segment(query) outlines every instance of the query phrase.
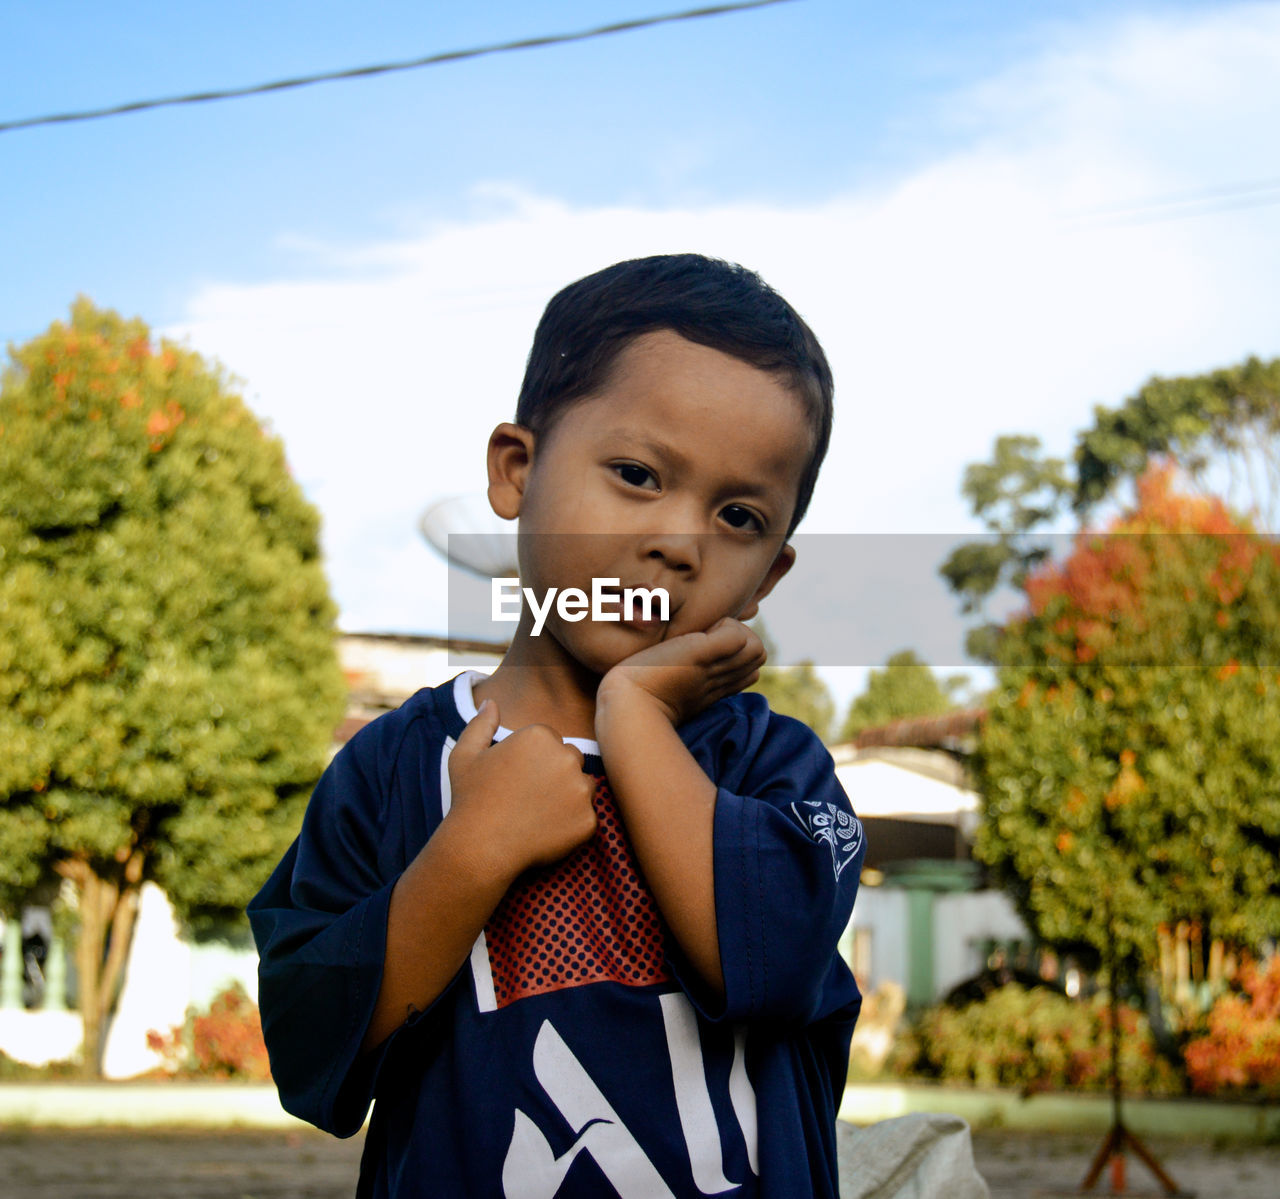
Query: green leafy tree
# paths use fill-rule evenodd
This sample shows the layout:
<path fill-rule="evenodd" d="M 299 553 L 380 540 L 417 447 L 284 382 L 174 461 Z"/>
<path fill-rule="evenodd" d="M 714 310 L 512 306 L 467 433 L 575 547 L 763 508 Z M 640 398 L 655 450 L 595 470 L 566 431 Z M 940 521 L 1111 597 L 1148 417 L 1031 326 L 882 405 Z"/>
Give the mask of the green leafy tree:
<path fill-rule="evenodd" d="M 863 730 L 909 717 L 942 714 L 955 707 L 953 694 L 966 680 L 966 676 L 955 676 L 942 680 L 911 650 L 902 650 L 890 656 L 884 667 L 870 671 L 865 690 L 852 701 L 841 732 L 841 740 L 852 740 Z"/>
<path fill-rule="evenodd" d="M 1135 482 L 1152 462 L 1176 460 L 1188 485 L 1206 495 L 1222 487 L 1235 508 L 1251 511 L 1264 527 L 1275 528 L 1280 511 L 1280 358 L 1267 362 L 1251 357 L 1242 364 L 1196 376 L 1152 379 L 1117 408 L 1095 407 L 1093 426 L 1078 434 L 1071 462 L 1044 454 L 1037 437 L 1004 435 L 996 440 L 991 460 L 967 466 L 961 488 L 974 514 L 987 527 L 987 537 L 958 546 L 939 569 L 967 613 L 983 614 L 988 598 L 1002 586 L 1018 587 L 1051 553 L 1046 530 L 1072 513 L 1082 525 L 1101 502 L 1115 498 L 1125 482 Z M 972 656 L 991 661 L 996 651 L 992 625 L 973 629 L 967 646 Z"/>
<path fill-rule="evenodd" d="M 139 889 L 148 879 L 158 881 L 187 920 L 238 913 L 292 838 L 343 708 L 344 688 L 334 645 L 334 613 L 320 559 L 317 515 L 289 474 L 280 442 L 266 433 L 220 373 L 187 349 L 153 339 L 141 321 L 126 321 L 81 299 L 70 318 L 15 350 L 0 391 L 0 745 L 0 905 L 13 910 L 34 887 L 57 874 L 73 883 L 79 930 L 76 961 L 88 1073 L 98 1069 L 102 1025 L 111 1009 L 128 949 Z"/>
<path fill-rule="evenodd" d="M 1222 501 L 1174 493 L 1168 467 L 1140 479 L 1138 504 L 1105 534 L 1081 534 L 1064 562 L 1044 566 L 1025 581 L 1028 610 L 1008 624 L 1000 643 L 998 696 L 989 707 L 974 765 L 985 812 L 974 850 L 1013 896 L 1039 938 L 1065 951 L 1087 947 L 1105 957 L 1112 932 L 1122 971 L 1155 967 L 1159 929 L 1184 920 L 1202 930 L 1202 937 L 1245 949 L 1280 931 L 1280 548 L 1232 516 Z"/>
<path fill-rule="evenodd" d="M 813 663 L 807 660 L 791 666 L 777 666 L 769 662 L 762 668 L 759 679 L 749 690 L 763 694 L 774 711 L 797 719 L 808 725 L 824 742 L 829 739 L 835 713 L 834 702 L 826 685 L 817 672 Z M 753 627 L 762 640 L 771 659 L 776 656 L 776 649 L 762 622 L 757 621 Z"/>
<path fill-rule="evenodd" d="M 824 742 L 829 738 L 836 707 L 828 689 L 811 662 L 804 661 L 792 666 L 780 667 L 767 665 L 762 669 L 760 680 L 749 689 L 765 694 L 773 711 L 796 718 L 808 725 Z"/>
<path fill-rule="evenodd" d="M 965 471 L 961 488 L 975 515 L 981 518 L 993 537 L 958 547 L 940 570 L 960 598 L 965 612 L 979 611 L 985 598 L 1003 581 L 1018 587 L 1028 572 L 1047 557 L 1047 547 L 1029 536 L 1040 526 L 1053 520 L 1060 513 L 1072 488 L 1065 463 L 1061 459 L 1042 456 L 1040 440 L 1032 436 L 1001 436 L 996 441 L 991 462 L 970 464 Z"/>
<path fill-rule="evenodd" d="M 1210 475 L 1215 462 L 1223 465 L 1227 499 L 1234 507 L 1251 512 L 1266 528 L 1274 528 L 1280 505 L 1280 358 L 1265 362 L 1253 357 L 1240 364 L 1195 377 L 1154 378 L 1116 410 L 1096 407 L 1094 426 L 1079 435 L 1074 455 L 1075 477 L 1070 501 L 1076 513 L 1086 513 L 1113 493 L 1120 481 L 1138 479 L 1153 460 L 1175 459 L 1198 490 L 1211 490 L 1217 485 Z"/>

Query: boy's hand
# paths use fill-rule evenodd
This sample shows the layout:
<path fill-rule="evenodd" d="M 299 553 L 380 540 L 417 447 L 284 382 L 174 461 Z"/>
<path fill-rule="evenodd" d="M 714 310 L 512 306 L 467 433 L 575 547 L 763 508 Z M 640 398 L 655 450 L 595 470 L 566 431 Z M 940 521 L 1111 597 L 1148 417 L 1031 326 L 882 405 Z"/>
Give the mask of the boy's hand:
<path fill-rule="evenodd" d="M 720 699 L 742 690 L 757 678 L 766 655 L 759 637 L 738 620 L 725 617 L 704 631 L 677 636 L 636 653 L 614 665 L 601 680 L 596 696 L 595 731 L 612 789 L 638 859 L 670 931 L 714 997 L 724 995 L 714 884 L 714 826 L 718 788 L 681 740 L 676 727 Z"/>
<path fill-rule="evenodd" d="M 452 796 L 450 814 L 473 825 L 467 833 L 475 850 L 494 862 L 495 869 L 513 878 L 523 870 L 556 862 L 595 834 L 597 821 L 593 804 L 594 780 L 582 770 L 582 751 L 566 744 L 546 725 L 531 725 L 517 730 L 498 743 L 490 744 L 500 722 L 497 703 L 487 699 L 461 734 L 447 762 Z"/>
<path fill-rule="evenodd" d="M 604 675 L 597 692 L 597 710 L 622 695 L 642 695 L 657 703 L 673 726 L 683 723 L 723 697 L 737 693 L 756 681 L 767 656 L 761 639 L 742 622 L 726 616 L 705 631 L 684 634 L 645 649 L 619 662 Z"/>

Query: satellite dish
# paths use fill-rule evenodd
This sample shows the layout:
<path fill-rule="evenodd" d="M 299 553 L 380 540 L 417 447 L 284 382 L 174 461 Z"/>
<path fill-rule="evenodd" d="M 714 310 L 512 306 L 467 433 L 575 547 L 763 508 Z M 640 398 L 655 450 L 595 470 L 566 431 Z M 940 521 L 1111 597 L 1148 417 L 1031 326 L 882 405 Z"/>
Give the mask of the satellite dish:
<path fill-rule="evenodd" d="M 487 579 L 518 576 L 516 522 L 502 519 L 493 513 L 484 494 L 468 494 L 440 499 L 424 510 L 418 520 L 419 530 L 431 546 L 452 564 Z"/>

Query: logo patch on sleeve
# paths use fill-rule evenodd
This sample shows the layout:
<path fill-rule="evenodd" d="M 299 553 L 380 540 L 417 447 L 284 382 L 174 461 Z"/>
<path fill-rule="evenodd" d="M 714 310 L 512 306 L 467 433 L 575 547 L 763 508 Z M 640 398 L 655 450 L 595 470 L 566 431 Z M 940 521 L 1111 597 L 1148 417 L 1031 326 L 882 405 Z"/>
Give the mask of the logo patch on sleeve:
<path fill-rule="evenodd" d="M 835 875 L 837 880 L 847 865 L 855 859 L 864 839 L 863 826 L 855 816 L 833 803 L 816 800 L 805 800 L 791 804 L 794 815 L 815 841 L 826 843 L 830 851 Z"/>

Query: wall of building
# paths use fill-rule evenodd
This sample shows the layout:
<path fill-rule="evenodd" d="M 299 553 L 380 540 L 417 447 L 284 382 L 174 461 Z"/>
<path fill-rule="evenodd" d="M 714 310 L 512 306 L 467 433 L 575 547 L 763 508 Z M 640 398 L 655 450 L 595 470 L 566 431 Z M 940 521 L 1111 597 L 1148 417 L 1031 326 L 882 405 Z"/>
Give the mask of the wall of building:
<path fill-rule="evenodd" d="M 1003 892 L 984 890 L 971 892 L 936 892 L 929 895 L 932 914 L 932 977 L 930 983 L 930 1001 L 938 1001 L 957 984 L 978 974 L 985 965 L 985 946 L 992 941 L 1031 941 L 1030 934 Z M 911 991 L 911 938 L 910 893 L 905 888 L 886 885 L 860 888 L 850 927 L 841 943 L 841 951 L 868 992 L 888 980 Z M 865 962 L 870 969 L 860 969 Z"/>
<path fill-rule="evenodd" d="M 844 947 L 844 956 L 857 974 L 859 965 L 853 950 L 853 935 L 859 930 L 870 940 L 863 960 L 869 960 L 870 969 L 865 977 L 859 976 L 860 985 L 869 992 L 885 981 L 893 981 L 905 986 L 908 966 L 908 917 L 906 892 L 897 888 L 863 886 L 859 891 L 854 908 L 851 930 Z"/>
<path fill-rule="evenodd" d="M 934 906 L 934 984 L 936 995 L 942 997 L 957 984 L 978 974 L 986 964 L 985 946 L 992 942 L 1031 941 L 1031 936 L 1008 897 L 1001 891 L 984 890 L 966 893 L 949 893 L 936 896 Z"/>

